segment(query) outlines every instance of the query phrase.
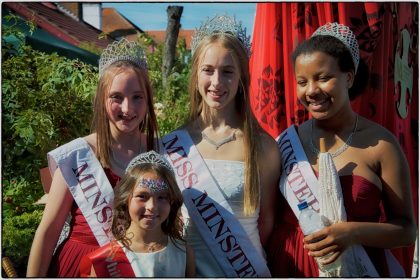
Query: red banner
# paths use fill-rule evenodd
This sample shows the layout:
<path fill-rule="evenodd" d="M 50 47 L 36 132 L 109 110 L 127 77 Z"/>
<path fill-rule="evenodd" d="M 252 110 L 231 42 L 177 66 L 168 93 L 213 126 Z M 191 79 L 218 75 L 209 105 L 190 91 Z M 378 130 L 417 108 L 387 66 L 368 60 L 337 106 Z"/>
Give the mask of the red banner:
<path fill-rule="evenodd" d="M 290 57 L 295 47 L 303 40 L 307 38 L 320 26 L 328 22 L 339 22 L 350 27 L 358 39 L 361 57 L 368 66 L 370 74 L 368 88 L 352 102 L 353 109 L 359 114 L 380 124 L 395 134 L 408 160 L 411 170 L 412 191 L 416 216 L 418 211 L 418 43 L 418 4 L 414 2 L 401 3 L 395 2 L 372 2 L 368 3 L 358 2 L 308 2 L 285 2 L 281 3 L 258 3 L 253 33 L 252 54 L 250 62 L 251 80 L 251 102 L 254 113 L 262 126 L 274 139 L 286 128 L 292 124 L 300 124 L 310 117 L 296 98 L 295 81 Z M 392 251 L 403 264 L 407 275 L 411 276 L 414 246 Z"/>

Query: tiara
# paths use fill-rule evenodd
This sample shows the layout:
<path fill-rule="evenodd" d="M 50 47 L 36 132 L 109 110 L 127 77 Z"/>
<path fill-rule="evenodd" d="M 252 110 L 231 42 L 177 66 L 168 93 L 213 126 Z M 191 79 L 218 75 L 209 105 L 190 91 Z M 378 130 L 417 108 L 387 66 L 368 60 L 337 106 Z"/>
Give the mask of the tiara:
<path fill-rule="evenodd" d="M 101 76 L 105 68 L 118 61 L 128 61 L 133 63 L 141 69 L 146 70 L 148 69 L 146 55 L 142 47 L 135 42 L 129 41 L 123 37 L 120 41 L 115 41 L 107 46 L 103 51 L 100 58 L 99 63 L 99 75 Z"/>
<path fill-rule="evenodd" d="M 200 42 L 206 37 L 215 34 L 228 34 L 233 36 L 237 38 L 245 49 L 248 56 L 248 58 L 251 54 L 251 45 L 250 36 L 247 36 L 245 27 L 242 27 L 242 21 L 236 22 L 235 18 L 227 15 L 218 16 L 217 15 L 211 19 L 207 19 L 206 21 L 202 23 L 198 30 L 197 28 L 192 38 L 191 49 L 193 55 L 195 51 Z"/>
<path fill-rule="evenodd" d="M 159 179 L 155 179 L 141 178 L 137 186 L 137 187 L 142 188 L 148 188 L 151 192 L 155 193 L 163 191 L 168 189 L 168 186 L 164 180 Z"/>
<path fill-rule="evenodd" d="M 154 164 L 162 166 L 166 168 L 171 172 L 174 173 L 172 167 L 165 157 L 152 150 L 151 151 L 144 153 L 142 153 L 132 159 L 128 165 L 125 171 L 126 174 L 131 168 L 132 168 L 139 165 L 150 163 L 150 164 Z"/>
<path fill-rule="evenodd" d="M 312 37 L 320 35 L 327 35 L 332 36 L 340 40 L 347 48 L 350 51 L 355 68 L 356 73 L 359 63 L 360 56 L 359 55 L 359 47 L 357 39 L 355 35 L 350 28 L 342 24 L 335 22 L 333 23 L 328 23 L 320 27 L 313 33 Z"/>

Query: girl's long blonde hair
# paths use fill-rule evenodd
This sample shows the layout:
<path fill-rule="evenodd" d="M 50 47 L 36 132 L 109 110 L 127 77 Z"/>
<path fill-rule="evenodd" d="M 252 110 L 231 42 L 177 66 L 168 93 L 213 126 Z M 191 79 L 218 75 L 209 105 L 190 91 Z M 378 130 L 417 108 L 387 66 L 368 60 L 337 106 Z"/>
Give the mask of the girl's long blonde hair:
<path fill-rule="evenodd" d="M 238 91 L 235 97 L 235 103 L 236 111 L 240 116 L 242 123 L 241 128 L 244 134 L 245 156 L 244 204 L 244 214 L 249 215 L 255 212 L 259 205 L 260 195 L 260 183 L 258 163 L 258 154 L 261 149 L 261 140 L 260 134 L 262 130 L 252 113 L 249 97 L 249 88 L 250 78 L 248 62 L 249 60 L 246 51 L 239 40 L 235 37 L 231 35 L 223 33 L 218 33 L 204 38 L 197 47 L 192 58 L 192 66 L 189 84 L 190 106 L 189 122 L 195 121 L 203 112 L 205 122 L 210 122 L 207 115 L 208 107 L 203 100 L 198 88 L 198 74 L 203 55 L 211 44 L 217 43 L 229 50 L 240 71 L 240 79 Z"/>

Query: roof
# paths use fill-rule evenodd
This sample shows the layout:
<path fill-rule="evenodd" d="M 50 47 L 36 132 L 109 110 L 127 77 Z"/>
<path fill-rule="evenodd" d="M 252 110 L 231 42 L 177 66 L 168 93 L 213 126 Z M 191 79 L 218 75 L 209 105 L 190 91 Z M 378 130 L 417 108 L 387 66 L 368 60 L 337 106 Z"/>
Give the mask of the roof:
<path fill-rule="evenodd" d="M 191 48 L 191 46 L 192 36 L 195 30 L 188 30 L 180 29 L 178 37 L 178 41 L 181 38 L 185 39 L 186 43 L 186 47 L 189 51 Z M 144 31 L 151 36 L 156 43 L 164 43 L 166 34 L 166 31 L 158 30 L 146 30 L 148 31 Z"/>
<path fill-rule="evenodd" d="M 144 31 L 139 28 L 129 20 L 118 12 L 115 8 L 102 8 L 102 28 L 104 32 L 109 34 L 112 38 L 124 37 L 130 40 L 135 40 L 138 33 L 144 33 Z"/>
<path fill-rule="evenodd" d="M 32 20 L 40 28 L 52 34 L 56 37 L 73 45 L 78 46 L 83 42 L 94 43 L 97 47 L 104 48 L 113 41 L 112 39 L 100 38 L 101 31 L 82 21 L 79 21 L 74 18 L 67 15 L 58 9 L 54 3 L 48 2 L 3 2 L 3 4 L 14 12 L 27 20 Z"/>

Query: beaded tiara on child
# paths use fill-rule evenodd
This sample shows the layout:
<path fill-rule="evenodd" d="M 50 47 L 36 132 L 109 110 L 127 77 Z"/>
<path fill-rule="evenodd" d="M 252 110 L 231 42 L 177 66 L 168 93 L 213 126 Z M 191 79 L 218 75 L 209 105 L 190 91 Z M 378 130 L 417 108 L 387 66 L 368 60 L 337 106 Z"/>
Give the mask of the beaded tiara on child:
<path fill-rule="evenodd" d="M 135 42 L 129 41 L 124 38 L 108 45 L 103 51 L 100 58 L 99 63 L 99 76 L 101 76 L 104 70 L 109 66 L 114 63 L 118 61 L 128 61 L 139 67 L 140 69 L 147 70 L 147 61 L 145 53 L 142 47 Z"/>
<path fill-rule="evenodd" d="M 193 55 L 195 51 L 200 42 L 206 37 L 216 34 L 228 34 L 235 37 L 239 40 L 246 51 L 249 57 L 251 53 L 251 45 L 250 36 L 247 36 L 245 27 L 242 27 L 242 22 L 236 22 L 235 18 L 227 15 L 220 16 L 216 15 L 213 19 L 208 19 L 197 29 L 192 37 L 191 50 Z"/>
<path fill-rule="evenodd" d="M 350 51 L 356 72 L 359 64 L 360 55 L 359 57 L 359 46 L 355 35 L 350 28 L 342 24 L 335 22 L 333 23 L 328 23 L 318 28 L 312 35 L 312 37 L 320 35 L 325 35 L 332 36 L 340 40 L 347 48 Z"/>
<path fill-rule="evenodd" d="M 165 157 L 154 151 L 150 151 L 148 152 L 142 153 L 132 159 L 128 165 L 125 171 L 126 174 L 131 168 L 144 164 L 153 164 L 157 165 L 162 166 L 167 169 L 172 173 L 174 173 L 174 172 L 170 164 L 166 159 Z"/>

